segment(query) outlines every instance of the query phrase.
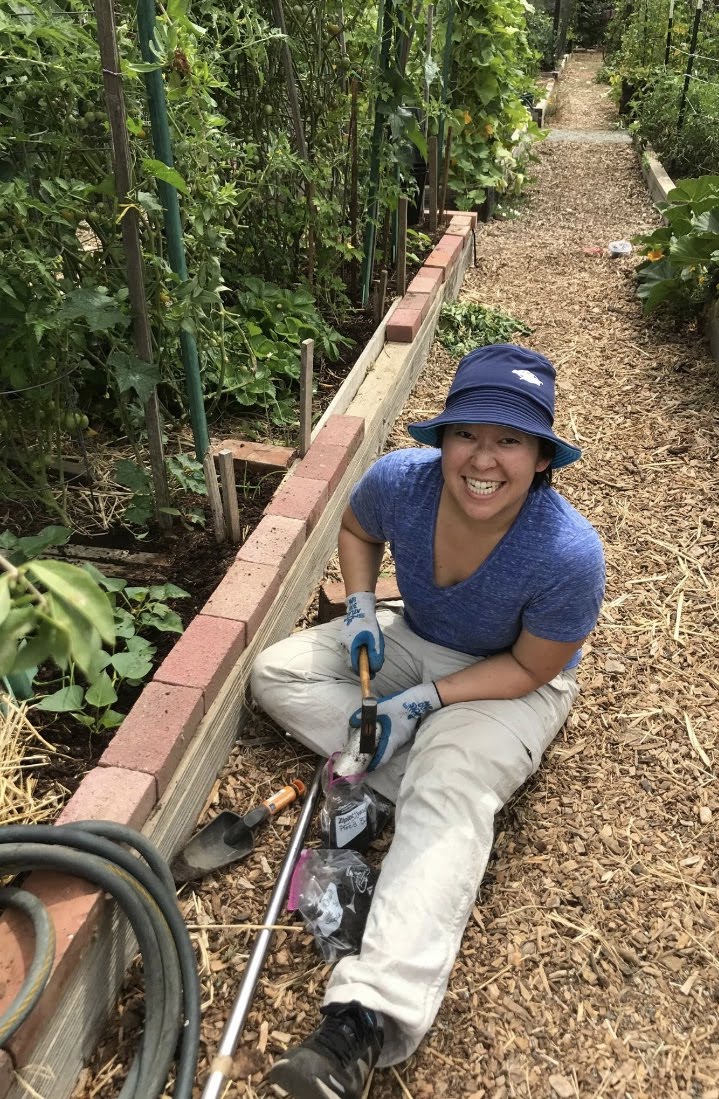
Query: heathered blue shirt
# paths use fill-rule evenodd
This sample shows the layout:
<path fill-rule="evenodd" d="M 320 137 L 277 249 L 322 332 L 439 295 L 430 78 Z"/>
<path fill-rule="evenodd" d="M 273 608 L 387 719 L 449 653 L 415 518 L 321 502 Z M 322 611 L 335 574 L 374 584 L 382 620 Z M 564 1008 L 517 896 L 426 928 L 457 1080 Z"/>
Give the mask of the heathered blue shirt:
<path fill-rule="evenodd" d="M 404 603 L 404 614 L 409 627 L 423 639 L 481 658 L 511 649 L 523 627 L 537 637 L 560 642 L 580 642 L 595 626 L 604 592 L 605 573 L 601 542 L 593 526 L 553 489 L 546 486 L 530 492 L 514 523 L 478 569 L 469 578 L 448 587 L 438 587 L 433 576 L 434 532 L 443 481 L 440 450 L 411 448 L 390 453 L 377 460 L 352 490 L 349 506 L 368 535 L 388 542 L 394 557 L 398 587 Z M 581 655 L 579 648 L 565 667 L 575 667 Z"/>

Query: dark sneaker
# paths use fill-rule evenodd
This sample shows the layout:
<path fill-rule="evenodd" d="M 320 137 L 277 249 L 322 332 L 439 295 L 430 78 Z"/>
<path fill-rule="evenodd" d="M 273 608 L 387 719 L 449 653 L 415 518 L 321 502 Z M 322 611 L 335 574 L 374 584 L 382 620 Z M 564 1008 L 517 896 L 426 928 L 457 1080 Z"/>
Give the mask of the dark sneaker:
<path fill-rule="evenodd" d="M 370 1072 L 376 1063 L 383 1044 L 383 1033 L 374 1013 L 356 1001 L 347 1004 L 333 1003 L 320 1009 L 324 1018 L 321 1024 L 304 1042 L 288 1050 L 284 1056 L 275 1063 L 268 1076 L 269 1081 L 282 1087 L 295 1099 L 361 1099 Z"/>

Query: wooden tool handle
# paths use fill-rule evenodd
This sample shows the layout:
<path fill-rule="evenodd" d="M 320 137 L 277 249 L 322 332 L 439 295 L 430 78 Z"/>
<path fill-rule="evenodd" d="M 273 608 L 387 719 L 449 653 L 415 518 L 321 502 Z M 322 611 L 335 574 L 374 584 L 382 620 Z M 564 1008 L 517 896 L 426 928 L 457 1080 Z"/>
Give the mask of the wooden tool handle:
<path fill-rule="evenodd" d="M 277 812 L 291 804 L 298 797 L 303 795 L 305 791 L 305 785 L 299 780 L 293 780 L 292 784 L 285 786 L 265 800 L 261 804 L 266 807 L 270 815 L 274 816 Z"/>
<path fill-rule="evenodd" d="M 359 672 L 361 688 L 363 698 L 371 695 L 371 685 L 369 659 L 368 647 L 364 645 L 359 648 Z"/>

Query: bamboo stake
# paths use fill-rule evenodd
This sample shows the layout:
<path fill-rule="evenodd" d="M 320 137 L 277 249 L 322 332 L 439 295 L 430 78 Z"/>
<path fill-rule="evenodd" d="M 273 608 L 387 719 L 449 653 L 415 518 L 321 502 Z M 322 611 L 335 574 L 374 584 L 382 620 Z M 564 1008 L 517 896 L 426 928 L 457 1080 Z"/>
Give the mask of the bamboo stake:
<path fill-rule="evenodd" d="M 218 460 L 224 519 L 229 536 L 229 540 L 234 544 L 239 543 L 241 536 L 240 532 L 239 511 L 234 469 L 234 458 L 231 450 L 226 449 L 218 452 Z"/>
<path fill-rule="evenodd" d="M 208 499 L 213 521 L 215 540 L 220 544 L 226 541 L 227 537 L 222 501 L 217 479 L 217 472 L 213 455 L 208 447 L 203 462 L 203 469 L 208 495 Z"/>
<path fill-rule="evenodd" d="M 314 347 L 314 340 L 308 338 L 301 343 L 300 405 L 300 420 L 299 457 L 304 458 L 310 446 L 312 426 L 313 357 Z"/>
<path fill-rule="evenodd" d="M 144 263 L 140 241 L 137 209 L 127 201 L 132 187 L 131 160 L 127 133 L 126 114 L 113 7 L 111 0 L 95 0 L 98 39 L 111 140 L 116 189 L 119 208 L 125 210 L 120 222 L 130 303 L 133 321 L 132 328 L 133 345 L 138 359 L 151 364 L 153 359 L 151 332 L 144 283 Z M 154 387 L 144 407 L 156 516 L 161 529 L 172 529 L 172 518 L 168 512 L 161 510 L 171 507 L 164 457 L 161 418 L 156 388 Z"/>
<path fill-rule="evenodd" d="M 429 156 L 428 173 L 429 178 L 428 193 L 428 224 L 430 233 L 436 232 L 438 224 L 437 218 L 438 208 L 438 140 L 436 135 L 431 135 L 428 140 L 428 152 Z"/>
<path fill-rule="evenodd" d="M 399 198 L 398 215 L 398 228 L 396 274 L 396 290 L 399 297 L 405 296 L 406 288 L 406 260 L 407 238 L 407 218 L 408 200 L 405 195 Z"/>
<path fill-rule="evenodd" d="M 359 156 L 357 115 L 358 111 L 358 81 L 353 78 L 351 86 L 350 143 L 350 186 L 349 209 L 350 239 L 356 256 L 356 250 L 358 246 L 358 190 Z M 354 257 L 350 263 L 350 295 L 352 300 L 356 301 L 357 291 L 358 261 Z"/>

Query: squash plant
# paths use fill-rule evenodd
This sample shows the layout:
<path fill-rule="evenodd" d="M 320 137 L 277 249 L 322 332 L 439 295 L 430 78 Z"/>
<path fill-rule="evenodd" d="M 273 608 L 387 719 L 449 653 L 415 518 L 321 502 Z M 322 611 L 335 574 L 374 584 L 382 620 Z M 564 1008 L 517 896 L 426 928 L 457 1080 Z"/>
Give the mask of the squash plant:
<path fill-rule="evenodd" d="M 637 239 L 646 258 L 637 269 L 637 293 L 648 313 L 664 302 L 696 311 L 713 296 L 719 281 L 719 176 L 703 176 L 696 179 L 681 180 L 668 194 L 666 202 L 658 205 L 667 223 Z"/>

